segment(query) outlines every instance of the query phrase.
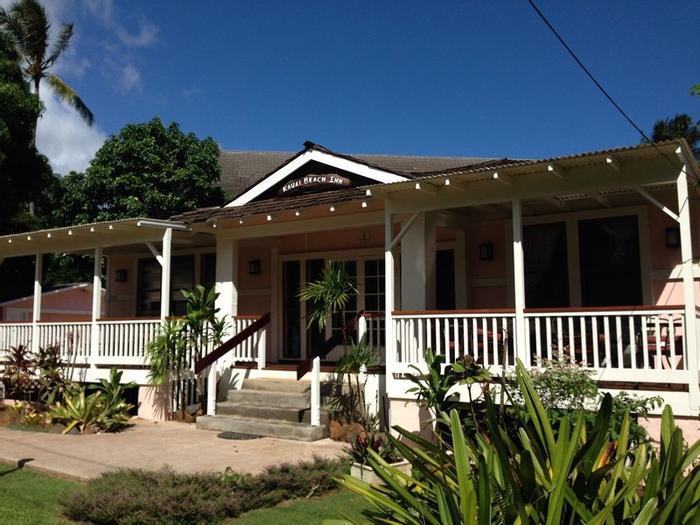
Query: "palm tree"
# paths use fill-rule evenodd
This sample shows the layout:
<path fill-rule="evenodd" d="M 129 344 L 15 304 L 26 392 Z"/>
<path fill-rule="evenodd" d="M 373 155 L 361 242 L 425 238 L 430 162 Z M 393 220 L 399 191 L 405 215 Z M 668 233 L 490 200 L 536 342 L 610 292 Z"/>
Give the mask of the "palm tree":
<path fill-rule="evenodd" d="M 49 51 L 50 40 L 49 33 L 51 26 L 51 22 L 44 7 L 36 0 L 18 0 L 7 10 L 0 8 L 0 28 L 6 31 L 12 37 L 15 46 L 20 57 L 24 73 L 32 83 L 34 93 L 38 98 L 41 81 L 46 79 L 56 95 L 74 108 L 90 127 L 93 123 L 94 115 L 74 90 L 59 77 L 48 71 L 68 47 L 73 33 L 73 24 L 63 24 L 56 40 Z M 36 121 L 33 132 L 35 140 L 36 134 Z"/>
<path fill-rule="evenodd" d="M 700 141 L 700 130 L 697 124 L 694 124 L 692 118 L 686 114 L 678 114 L 671 118 L 657 120 L 653 127 L 652 138 L 654 142 L 674 139 L 685 138 L 693 151 L 697 151 L 697 146 Z"/>

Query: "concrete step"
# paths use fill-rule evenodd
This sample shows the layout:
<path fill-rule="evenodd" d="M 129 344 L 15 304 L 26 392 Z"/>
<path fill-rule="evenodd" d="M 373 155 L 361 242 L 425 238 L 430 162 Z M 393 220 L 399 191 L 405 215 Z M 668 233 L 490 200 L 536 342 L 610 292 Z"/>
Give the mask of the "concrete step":
<path fill-rule="evenodd" d="M 259 407 L 272 407 L 303 410 L 310 408 L 310 393 L 296 393 L 256 390 L 240 389 L 242 390 L 229 390 L 227 398 L 228 402 Z"/>
<path fill-rule="evenodd" d="M 272 378 L 251 378 L 243 380 L 242 389 L 249 390 L 272 391 L 277 392 L 300 393 L 304 393 L 310 391 L 310 381 L 297 381 L 292 379 Z"/>
<path fill-rule="evenodd" d="M 229 415 L 215 415 L 197 417 L 196 425 L 198 429 L 231 432 L 284 439 L 303 441 L 314 441 L 328 437 L 328 427 L 324 425 L 316 427 L 306 424 L 275 420 L 255 419 Z"/>
<path fill-rule="evenodd" d="M 297 422 L 310 423 L 310 409 L 285 408 L 281 408 L 277 406 L 260 406 L 237 403 L 225 402 L 219 402 L 216 407 L 216 415 L 231 415 L 253 419 L 276 420 L 290 422 Z M 329 410 L 322 409 L 320 412 L 321 424 L 326 426 L 329 422 Z"/>

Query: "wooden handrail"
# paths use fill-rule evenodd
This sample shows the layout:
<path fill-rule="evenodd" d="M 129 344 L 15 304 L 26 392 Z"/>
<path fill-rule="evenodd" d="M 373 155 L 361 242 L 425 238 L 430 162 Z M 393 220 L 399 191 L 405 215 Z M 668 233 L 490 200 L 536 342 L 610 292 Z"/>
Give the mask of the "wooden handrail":
<path fill-rule="evenodd" d="M 267 313 L 256 320 L 240 332 L 232 337 L 208 354 L 195 363 L 195 374 L 197 374 L 215 362 L 224 355 L 260 330 L 270 322 L 270 313 Z"/>
<path fill-rule="evenodd" d="M 580 307 L 524 308 L 524 313 L 528 314 L 545 313 L 559 313 L 564 314 L 569 313 L 592 312 L 590 313 L 603 312 L 636 311 L 656 311 L 679 310 L 683 309 L 683 305 L 633 305 L 629 306 Z M 481 309 L 432 310 L 396 310 L 391 313 L 395 316 L 421 316 L 444 315 L 468 315 L 491 314 L 514 314 L 516 309 L 510 308 L 485 308 Z M 700 314 L 700 307 L 698 311 Z"/>
<path fill-rule="evenodd" d="M 297 380 L 299 380 L 311 370 L 313 361 L 316 357 L 323 358 L 329 354 L 337 345 L 343 343 L 343 335 L 347 337 L 353 334 L 356 330 L 359 319 L 365 312 L 359 312 L 356 316 L 349 320 L 343 328 L 340 333 L 335 333 L 328 339 L 324 343 L 321 349 L 315 352 L 308 358 L 297 366 Z"/>

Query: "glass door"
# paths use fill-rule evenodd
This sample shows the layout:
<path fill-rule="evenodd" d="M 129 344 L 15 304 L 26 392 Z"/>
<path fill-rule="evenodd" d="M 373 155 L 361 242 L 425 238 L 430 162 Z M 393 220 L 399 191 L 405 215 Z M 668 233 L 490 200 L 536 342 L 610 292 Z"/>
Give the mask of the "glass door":
<path fill-rule="evenodd" d="M 639 236 L 637 216 L 624 216 L 579 221 L 579 242 L 582 301 L 583 306 L 618 306 L 641 305 L 643 300 L 641 274 Z"/>

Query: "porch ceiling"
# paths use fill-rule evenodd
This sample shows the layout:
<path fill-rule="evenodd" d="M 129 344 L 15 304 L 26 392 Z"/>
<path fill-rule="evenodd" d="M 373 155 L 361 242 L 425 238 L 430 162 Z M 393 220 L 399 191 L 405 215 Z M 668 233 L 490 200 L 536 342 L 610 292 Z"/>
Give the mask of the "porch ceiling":
<path fill-rule="evenodd" d="M 185 224 L 175 221 L 167 221 L 145 218 L 133 218 L 120 220 L 99 222 L 0 236 L 0 259 L 5 258 L 46 253 L 62 253 L 88 251 L 98 248 L 123 247 L 161 240 L 165 230 L 169 228 L 178 233 L 178 238 L 173 238 L 173 245 L 179 241 L 191 244 L 193 236 L 203 234 L 193 234 Z"/>

